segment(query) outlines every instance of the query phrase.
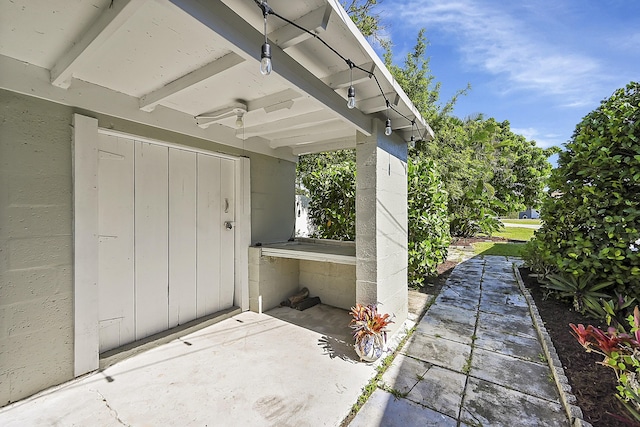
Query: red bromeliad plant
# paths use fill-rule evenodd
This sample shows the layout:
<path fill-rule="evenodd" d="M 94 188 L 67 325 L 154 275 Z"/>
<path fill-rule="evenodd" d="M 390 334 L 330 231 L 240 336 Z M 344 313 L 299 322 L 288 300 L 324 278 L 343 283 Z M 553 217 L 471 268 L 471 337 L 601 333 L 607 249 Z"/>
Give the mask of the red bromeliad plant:
<path fill-rule="evenodd" d="M 631 334 L 627 333 L 620 325 L 618 329 L 610 326 L 606 332 L 591 325 L 586 326 L 570 324 L 574 336 L 587 352 L 596 352 L 604 357 L 603 361 L 599 363 L 614 370 L 619 383 L 617 387 L 618 393 L 617 397 L 622 401 L 629 412 L 636 421 L 640 422 L 640 310 L 636 307 L 632 316 L 627 319 L 631 328 Z"/>
<path fill-rule="evenodd" d="M 393 316 L 386 314 L 379 314 L 377 310 L 377 304 L 364 305 L 357 303 L 355 307 L 352 307 L 350 313 L 353 318 L 351 321 L 350 326 L 354 331 L 353 335 L 356 340 L 357 341 L 365 336 L 378 334 L 380 334 L 386 342 L 386 326 L 393 322 Z"/>

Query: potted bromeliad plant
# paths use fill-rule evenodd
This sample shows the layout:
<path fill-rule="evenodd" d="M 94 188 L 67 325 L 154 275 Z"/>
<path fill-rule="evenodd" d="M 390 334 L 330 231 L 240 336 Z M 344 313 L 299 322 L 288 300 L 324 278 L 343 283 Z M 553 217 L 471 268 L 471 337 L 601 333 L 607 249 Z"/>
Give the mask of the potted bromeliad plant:
<path fill-rule="evenodd" d="M 370 361 L 374 361 L 381 357 L 386 349 L 387 332 L 386 328 L 392 321 L 393 317 L 388 314 L 379 314 L 377 308 L 377 304 L 362 305 L 357 303 L 356 306 L 351 308 L 351 314 L 353 318 L 349 326 L 354 330 L 353 334 L 355 341 L 354 347 L 361 360 Z"/>

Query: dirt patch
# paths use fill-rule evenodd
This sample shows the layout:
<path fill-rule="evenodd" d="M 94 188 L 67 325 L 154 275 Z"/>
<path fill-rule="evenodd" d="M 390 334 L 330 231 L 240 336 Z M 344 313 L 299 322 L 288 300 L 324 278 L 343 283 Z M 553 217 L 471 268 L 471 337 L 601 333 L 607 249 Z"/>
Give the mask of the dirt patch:
<path fill-rule="evenodd" d="M 571 334 L 569 323 L 599 326 L 596 322 L 570 309 L 570 305 L 552 298 L 544 299 L 544 289 L 540 287 L 535 277 L 531 276 L 528 269 L 521 268 L 520 272 L 523 280 L 533 297 L 537 308 L 554 345 L 579 406 L 583 410 L 585 420 L 596 427 L 620 427 L 633 425 L 637 427 L 638 423 L 625 423 L 616 418 L 626 414 L 624 407 L 620 401 L 615 397 L 617 381 L 612 369 L 596 364 L 603 359 L 600 355 L 585 352 L 583 348 Z"/>

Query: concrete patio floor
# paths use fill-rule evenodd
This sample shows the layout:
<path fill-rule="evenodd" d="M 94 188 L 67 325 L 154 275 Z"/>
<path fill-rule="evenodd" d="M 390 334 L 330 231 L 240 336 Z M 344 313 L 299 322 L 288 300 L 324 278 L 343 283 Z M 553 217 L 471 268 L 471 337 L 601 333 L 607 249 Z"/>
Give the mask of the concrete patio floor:
<path fill-rule="evenodd" d="M 320 305 L 301 312 L 288 308 L 277 308 L 265 314 L 246 312 L 119 362 L 102 371 L 77 379 L 0 409 L 0 425 L 5 426 L 231 426 L 336 426 L 343 420 L 369 380 L 376 374 L 372 364 L 357 363 L 349 327 L 350 316 L 347 311 Z"/>
<path fill-rule="evenodd" d="M 375 365 L 357 362 L 350 332 L 348 312 L 320 304 L 303 312 L 281 307 L 262 314 L 246 312 L 121 361 L 98 372 L 67 383 L 0 409 L 0 426 L 8 426 L 311 426 L 339 426 L 376 372 Z M 429 294 L 410 293 L 411 319 L 420 322 L 382 377 L 378 387 L 350 423 L 350 427 L 469 426 L 587 426 L 565 385 L 555 383 L 564 376 L 547 334 L 538 325 L 537 309 L 518 283 L 510 258 L 482 256 L 465 260 L 456 267 L 422 320 L 417 316 L 430 298 Z M 548 364 L 555 359 L 553 372 Z M 572 412 L 570 424 L 566 411 Z"/>

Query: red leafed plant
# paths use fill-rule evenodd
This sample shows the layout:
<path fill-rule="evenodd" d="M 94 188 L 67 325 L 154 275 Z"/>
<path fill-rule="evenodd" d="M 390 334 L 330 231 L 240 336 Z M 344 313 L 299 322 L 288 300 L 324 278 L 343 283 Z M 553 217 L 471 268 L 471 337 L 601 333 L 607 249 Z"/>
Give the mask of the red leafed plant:
<path fill-rule="evenodd" d="M 386 314 L 380 314 L 377 310 L 377 304 L 364 305 L 357 303 L 355 307 L 352 307 L 350 313 L 353 318 L 350 323 L 350 326 L 354 331 L 353 335 L 356 341 L 367 335 L 381 334 L 383 337 L 386 342 L 386 326 L 393 322 L 393 316 Z"/>
<path fill-rule="evenodd" d="M 635 426 L 640 425 L 640 310 L 636 306 L 633 316 L 629 316 L 627 320 L 632 332 L 628 334 L 621 324 L 616 328 L 610 326 L 606 332 L 591 325 L 586 326 L 570 324 L 574 336 L 587 352 L 594 352 L 600 354 L 604 357 L 603 361 L 598 363 L 613 369 L 618 380 L 617 396 L 623 403 L 635 422 L 631 424 L 632 420 L 622 420 Z"/>

